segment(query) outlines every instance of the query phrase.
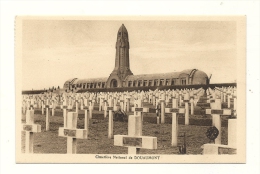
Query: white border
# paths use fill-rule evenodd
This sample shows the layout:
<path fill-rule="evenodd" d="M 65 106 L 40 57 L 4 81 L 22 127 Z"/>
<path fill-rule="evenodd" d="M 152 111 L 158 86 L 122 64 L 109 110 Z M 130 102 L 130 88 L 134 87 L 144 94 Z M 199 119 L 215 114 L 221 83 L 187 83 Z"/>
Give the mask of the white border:
<path fill-rule="evenodd" d="M 1 38 L 1 98 L 1 144 L 0 142 L 1 149 L 0 153 L 1 161 L 0 173 L 45 173 L 70 173 L 74 172 L 81 173 L 91 172 L 100 173 L 115 172 L 122 173 L 131 173 L 136 172 L 142 169 L 147 169 L 146 173 L 177 172 L 186 173 L 190 172 L 209 173 L 259 173 L 259 104 L 259 8 L 259 1 L 239 1 L 233 2 L 229 1 L 197 2 L 165 2 L 150 2 L 146 1 L 122 2 L 118 1 L 110 2 L 87 2 L 77 1 L 73 2 L 69 1 L 44 2 L 26 1 L 21 2 L 7 1 L 1 2 Z M 191 165 L 186 164 L 162 165 L 126 165 L 112 165 L 81 165 L 52 165 L 48 164 L 40 165 L 35 165 L 15 164 L 15 118 L 14 103 L 15 99 L 14 76 L 14 18 L 17 15 L 34 15 L 96 15 L 196 15 L 247 15 L 247 105 L 247 164 L 234 164 L 224 165 L 220 164 L 214 165 L 201 164 Z"/>

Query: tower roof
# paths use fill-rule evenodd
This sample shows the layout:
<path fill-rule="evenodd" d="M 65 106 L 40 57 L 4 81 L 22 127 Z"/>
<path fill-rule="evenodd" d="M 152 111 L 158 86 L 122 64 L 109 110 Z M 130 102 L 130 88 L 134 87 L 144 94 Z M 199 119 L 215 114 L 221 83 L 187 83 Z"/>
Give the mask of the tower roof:
<path fill-rule="evenodd" d="M 128 32 L 125 26 L 123 25 L 125 24 L 122 24 L 118 31 L 119 34 L 119 32 L 124 33 L 128 33 Z"/>

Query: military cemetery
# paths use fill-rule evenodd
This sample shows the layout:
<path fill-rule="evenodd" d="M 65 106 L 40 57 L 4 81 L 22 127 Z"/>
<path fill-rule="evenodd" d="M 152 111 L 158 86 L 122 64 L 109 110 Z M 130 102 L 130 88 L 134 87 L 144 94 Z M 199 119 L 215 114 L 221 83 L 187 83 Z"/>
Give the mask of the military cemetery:
<path fill-rule="evenodd" d="M 147 154 L 170 155 L 197 155 L 201 156 L 214 155 L 237 155 L 237 141 L 238 133 L 237 120 L 242 116 L 237 116 L 237 83 L 211 83 L 211 75 L 207 75 L 204 71 L 194 68 L 177 72 L 135 75 L 130 68 L 129 34 L 124 23 L 119 28 L 116 36 L 114 67 L 108 77 L 93 78 L 89 74 L 86 79 L 72 78 L 65 81 L 63 87 L 59 86 L 40 90 L 23 90 L 20 111 L 21 124 L 22 128 L 21 135 L 21 152 L 25 154 L 100 154 L 143 155 Z M 74 65 L 78 64 L 75 58 Z"/>
<path fill-rule="evenodd" d="M 40 94 L 24 94 L 21 109 L 23 127 L 22 131 L 26 133 L 22 136 L 25 139 L 22 150 L 26 153 L 77 153 L 97 154 L 101 153 L 138 154 L 182 154 L 179 149 L 183 146 L 180 132 L 185 132 L 186 138 L 186 154 L 235 154 L 236 146 L 236 105 L 234 100 L 228 105 L 228 95 L 220 92 L 224 90 L 230 91 L 230 95 L 236 99 L 236 87 L 218 87 L 213 89 L 210 88 L 206 89 L 200 88 L 196 89 L 192 88 L 166 90 L 121 92 L 107 92 L 93 93 L 89 92 L 81 93 L 65 93 L 58 94 L 52 91 L 47 91 Z M 41 145 L 45 138 L 49 145 L 55 147 L 60 138 L 57 137 L 67 137 L 67 144 L 64 140 L 57 144 L 61 144 L 59 151 L 52 151 L 56 148 L 51 148 L 50 152 Z M 208 128 L 216 128 L 217 134 L 214 138 L 214 131 L 210 132 L 213 137 L 213 141 L 207 138 L 206 132 Z M 56 139 L 53 143 L 47 138 L 50 133 L 56 133 Z M 152 101 L 149 97 L 158 95 L 156 100 L 157 106 L 153 105 Z M 97 144 L 96 150 L 88 149 L 89 144 Z M 120 111 L 122 120 L 115 118 L 115 113 Z M 123 101 L 126 101 L 131 109 L 127 111 Z M 179 101 L 176 96 L 181 93 L 185 95 Z M 196 94 L 197 103 L 190 96 Z M 170 99 L 165 107 L 166 96 Z M 38 133 L 36 137 L 33 138 L 33 133 Z M 198 105 L 205 106 L 202 110 Z M 82 99 L 78 101 L 76 96 Z M 211 99 L 209 104 L 207 98 Z M 31 101 L 34 101 L 33 108 Z M 104 141 L 104 145 L 99 143 Z M 124 147 L 128 147 L 128 152 Z M 223 100 L 220 98 L 223 94 Z M 120 98 L 128 98 L 124 100 Z M 125 121 L 122 117 L 126 117 Z"/>

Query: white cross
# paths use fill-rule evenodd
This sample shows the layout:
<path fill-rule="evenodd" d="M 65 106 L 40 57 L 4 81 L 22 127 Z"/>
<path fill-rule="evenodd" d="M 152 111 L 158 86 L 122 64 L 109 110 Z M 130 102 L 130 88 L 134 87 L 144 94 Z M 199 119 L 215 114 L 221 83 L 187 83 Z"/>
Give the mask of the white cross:
<path fill-rule="evenodd" d="M 119 146 L 128 147 L 128 154 L 139 154 L 141 148 L 148 149 L 157 149 L 157 137 L 143 136 L 142 135 L 142 121 L 140 116 L 136 115 L 130 115 L 128 121 L 128 135 L 115 135 L 114 138 L 114 144 L 115 146 Z"/>
<path fill-rule="evenodd" d="M 25 141 L 25 153 L 33 153 L 33 145 L 34 133 L 42 132 L 41 131 L 41 125 L 37 124 L 34 124 L 34 110 L 27 110 L 26 115 L 26 124 L 22 124 L 22 131 L 24 131 L 26 132 Z"/>
<path fill-rule="evenodd" d="M 67 120 L 67 126 L 65 127 L 60 127 L 59 130 L 59 136 L 66 137 L 67 137 L 67 154 L 76 154 L 77 152 L 77 139 L 87 139 L 88 135 L 88 130 L 84 129 L 77 129 L 77 123 L 78 113 L 76 112 L 68 112 L 67 116 L 66 114 Z"/>

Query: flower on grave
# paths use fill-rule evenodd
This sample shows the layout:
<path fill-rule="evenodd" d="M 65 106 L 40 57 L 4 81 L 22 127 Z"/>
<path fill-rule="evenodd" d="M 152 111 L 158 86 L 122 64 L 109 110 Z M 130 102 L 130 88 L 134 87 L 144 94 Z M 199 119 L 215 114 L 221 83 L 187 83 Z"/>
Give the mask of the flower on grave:
<path fill-rule="evenodd" d="M 206 134 L 207 138 L 208 138 L 212 141 L 214 141 L 217 137 L 219 135 L 219 131 L 215 126 L 211 126 L 213 127 L 208 128 Z"/>

